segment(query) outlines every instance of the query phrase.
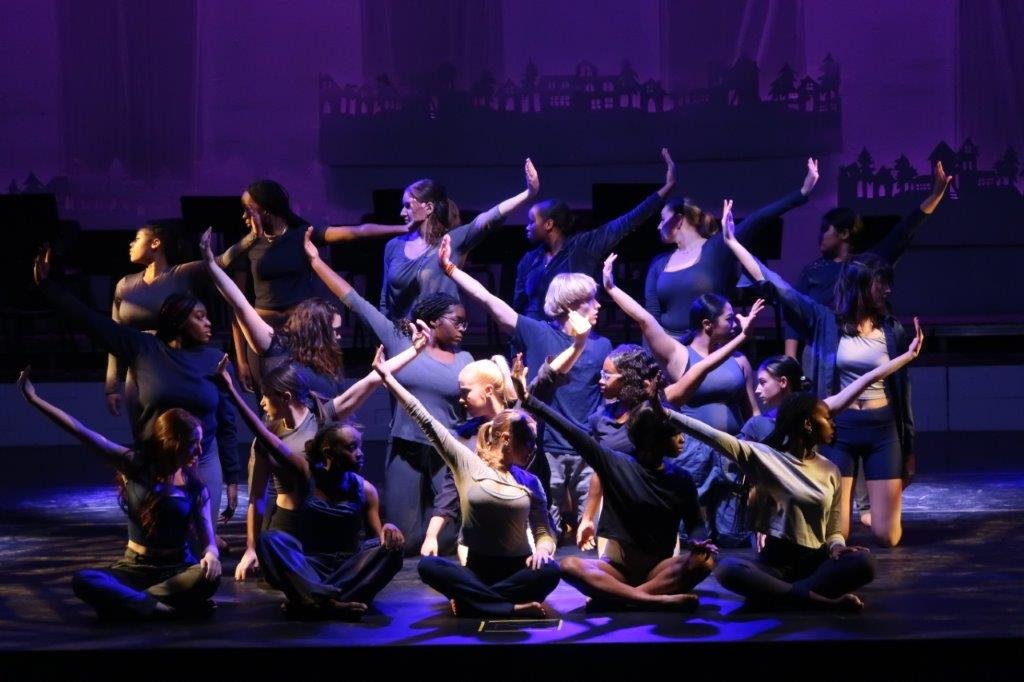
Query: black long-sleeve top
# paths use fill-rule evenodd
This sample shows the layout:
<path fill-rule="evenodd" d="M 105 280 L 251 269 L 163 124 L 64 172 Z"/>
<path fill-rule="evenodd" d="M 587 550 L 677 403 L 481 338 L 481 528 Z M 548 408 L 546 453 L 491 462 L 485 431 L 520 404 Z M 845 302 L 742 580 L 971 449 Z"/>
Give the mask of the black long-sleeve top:
<path fill-rule="evenodd" d="M 590 435 L 531 394 L 523 403 L 523 407 L 535 415 L 563 436 L 600 477 L 605 497 L 602 522 L 605 536 L 668 558 L 674 551 L 680 520 L 684 522 L 689 535 L 697 541 L 706 537 L 695 484 L 687 472 L 669 460 L 663 460 L 661 468 L 653 469 L 643 466 L 634 457 L 608 449 L 595 441 Z"/>

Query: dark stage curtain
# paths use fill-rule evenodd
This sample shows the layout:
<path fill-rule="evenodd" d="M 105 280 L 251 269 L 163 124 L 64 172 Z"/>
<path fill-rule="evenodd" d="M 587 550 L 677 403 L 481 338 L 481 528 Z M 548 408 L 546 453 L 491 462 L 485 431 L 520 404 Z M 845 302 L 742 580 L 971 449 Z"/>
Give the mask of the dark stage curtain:
<path fill-rule="evenodd" d="M 362 0 L 363 67 L 365 82 L 372 83 L 383 73 L 396 85 L 433 88 L 438 85 L 454 85 L 464 90 L 486 70 L 500 83 L 504 77 L 502 19 L 502 0 Z M 438 72 L 443 64 L 453 65 L 456 71 Z"/>
<path fill-rule="evenodd" d="M 117 160 L 129 177 L 151 181 L 159 176 L 188 177 L 196 155 L 197 119 L 196 51 L 197 47 L 196 0 L 177 0 L 165 3 L 137 2 L 130 0 L 58 0 L 61 95 L 61 147 L 64 170 L 107 172 Z"/>
<path fill-rule="evenodd" d="M 1021 43 L 1024 32 L 1024 4 L 1017 0 L 959 0 L 958 11 L 956 55 L 957 72 L 956 83 L 956 136 L 958 141 L 971 137 L 986 155 L 999 155 L 1010 144 L 1019 152 L 1024 151 L 1024 48 Z"/>
<path fill-rule="evenodd" d="M 660 45 L 662 73 L 666 75 L 668 90 L 678 92 L 707 88 L 710 79 L 717 71 L 731 66 L 742 57 L 754 60 L 760 72 L 761 96 L 765 96 L 767 86 L 777 76 L 780 69 L 787 64 L 798 74 L 805 74 L 805 54 L 803 0 L 718 0 L 711 2 L 700 0 L 660 0 Z"/>

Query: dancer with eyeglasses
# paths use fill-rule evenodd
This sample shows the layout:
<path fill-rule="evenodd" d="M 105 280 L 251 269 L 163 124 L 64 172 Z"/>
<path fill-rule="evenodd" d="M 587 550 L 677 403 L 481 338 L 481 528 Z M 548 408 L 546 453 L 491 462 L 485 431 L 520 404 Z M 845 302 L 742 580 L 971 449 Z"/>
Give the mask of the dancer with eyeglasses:
<path fill-rule="evenodd" d="M 407 555 L 416 554 L 423 545 L 433 518 L 443 516 L 452 520 L 437 537 L 440 554 L 449 554 L 455 551 L 459 502 L 449 471 L 421 430 L 401 407 L 396 405 L 391 422 L 385 464 L 385 478 L 382 498 L 384 518 L 401 528 L 405 534 Z M 445 293 L 436 293 L 421 297 L 410 312 L 416 323 L 425 322 L 431 332 L 427 347 L 396 376 L 423 404 L 426 410 L 448 428 L 454 428 L 465 416 L 459 401 L 459 373 L 474 360 L 469 353 L 458 349 L 468 325 L 465 309 L 458 299 Z M 306 253 L 312 268 L 332 293 L 370 328 L 383 345 L 389 357 L 396 355 L 413 345 L 408 333 L 410 320 L 392 321 L 356 292 L 350 284 L 321 259 L 315 246 L 307 238 Z"/>

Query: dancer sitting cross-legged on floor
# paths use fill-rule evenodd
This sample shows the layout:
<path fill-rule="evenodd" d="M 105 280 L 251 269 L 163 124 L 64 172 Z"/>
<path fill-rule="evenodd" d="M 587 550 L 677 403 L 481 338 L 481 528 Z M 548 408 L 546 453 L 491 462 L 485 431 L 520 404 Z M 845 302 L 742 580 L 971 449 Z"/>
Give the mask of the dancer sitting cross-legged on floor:
<path fill-rule="evenodd" d="M 26 400 L 58 426 L 111 463 L 118 470 L 119 502 L 128 517 L 128 542 L 123 558 L 107 569 L 87 569 L 76 572 L 72 579 L 73 593 L 95 609 L 98 617 L 116 619 L 146 619 L 174 614 L 195 616 L 209 614 L 214 607 L 210 599 L 219 586 L 221 569 L 208 503 L 209 492 L 194 470 L 202 449 L 203 430 L 200 420 L 182 408 L 171 408 L 153 419 L 151 435 L 131 448 L 113 442 L 37 395 L 26 368 L 18 378 L 18 386 Z M 196 534 L 204 551 L 198 562 L 190 551 L 190 541 Z"/>
<path fill-rule="evenodd" d="M 680 425 L 687 435 L 709 444 L 735 461 L 754 484 L 758 497 L 775 501 L 775 512 L 758 530 L 768 535 L 756 561 L 737 558 L 723 559 L 715 570 L 716 578 L 723 587 L 746 597 L 749 605 L 771 608 L 812 608 L 859 611 L 864 603 L 852 591 L 874 580 L 875 560 L 865 548 L 846 546 L 841 530 L 840 515 L 841 494 L 839 469 L 818 452 L 818 447 L 834 442 L 836 432 L 829 406 L 811 393 L 797 393 L 787 397 L 778 410 L 775 428 L 764 443 L 742 440 L 687 416 L 670 411 L 668 416 Z"/>
<path fill-rule="evenodd" d="M 468 548 L 467 566 L 436 556 L 424 556 L 419 563 L 419 573 L 424 582 L 448 597 L 456 615 L 545 617 L 547 612 L 542 602 L 556 587 L 560 578 L 559 566 L 553 559 L 555 544 L 548 527 L 547 500 L 539 480 L 525 469 L 535 452 L 535 423 L 519 410 L 503 409 L 478 430 L 476 453 L 468 447 L 425 409 L 419 400 L 401 385 L 379 358 L 373 365 L 399 403 L 423 431 L 452 473 L 458 492 L 462 522 L 462 541 Z M 532 537 L 532 548 L 527 533 L 528 527 Z"/>
<path fill-rule="evenodd" d="M 305 452 L 294 451 L 252 411 L 236 389 L 226 368 L 226 355 L 218 371 L 218 377 L 275 466 L 277 475 L 302 502 L 287 515 L 292 519 L 285 530 L 270 528 L 257 536 L 256 553 L 268 583 L 284 592 L 287 598 L 283 608 L 289 616 L 299 618 L 337 618 L 345 620 L 359 620 L 374 596 L 401 570 L 404 539 L 400 530 L 392 524 L 381 524 L 377 489 L 359 474 L 363 460 L 361 432 L 351 424 L 333 421 L 321 427 L 305 446 Z M 359 543 L 364 526 L 370 538 Z M 328 412 L 336 409 L 331 403 Z"/>
<path fill-rule="evenodd" d="M 600 561 L 569 556 L 560 562 L 564 578 L 591 598 L 590 608 L 612 609 L 623 608 L 690 610 L 698 605 L 697 596 L 688 592 L 711 573 L 716 547 L 703 540 L 692 541 L 688 552 L 673 557 L 680 522 L 684 521 L 690 538 L 705 537 L 695 484 L 685 470 L 667 459 L 677 455 L 681 445 L 678 429 L 668 421 L 661 410 L 648 405 L 634 410 L 629 421 L 628 434 L 635 448 L 632 456 L 610 450 L 536 397 L 549 371 L 543 366 L 532 391 L 526 388 L 526 370 L 518 355 L 512 369 L 513 382 L 525 408 L 559 433 L 580 455 L 601 479 L 605 501 L 603 531 L 609 540 Z M 649 402 L 660 404 L 657 389 L 658 381 L 653 381 Z"/>

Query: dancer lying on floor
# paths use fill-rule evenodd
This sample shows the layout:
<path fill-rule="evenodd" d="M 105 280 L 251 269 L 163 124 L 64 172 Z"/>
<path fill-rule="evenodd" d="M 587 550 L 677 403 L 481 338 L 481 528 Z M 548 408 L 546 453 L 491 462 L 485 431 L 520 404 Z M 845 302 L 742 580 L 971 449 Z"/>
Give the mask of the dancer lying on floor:
<path fill-rule="evenodd" d="M 195 466 L 202 449 L 202 425 L 197 418 L 181 408 L 166 410 L 154 419 L 150 436 L 132 448 L 122 446 L 91 430 L 69 414 L 38 396 L 26 369 L 18 377 L 18 386 L 27 401 L 58 426 L 107 460 L 118 470 L 119 502 L 128 517 L 128 541 L 124 557 L 106 569 L 87 569 L 76 572 L 71 580 L 74 594 L 94 608 L 100 618 L 145 619 L 174 613 L 182 615 L 206 615 L 214 608 L 210 599 L 219 586 L 221 569 L 208 503 L 209 491 L 196 475 Z M 197 562 L 190 551 L 190 541 L 196 534 L 203 549 L 202 559 Z"/>
<path fill-rule="evenodd" d="M 679 524 L 684 521 L 691 538 L 705 536 L 695 485 L 687 472 L 667 459 L 678 455 L 681 444 L 677 429 L 669 423 L 660 410 L 645 406 L 635 410 L 627 428 L 635 450 L 632 456 L 610 450 L 537 398 L 526 386 L 526 371 L 520 354 L 513 365 L 513 382 L 524 407 L 558 432 L 580 455 L 601 479 L 605 502 L 603 523 L 608 541 L 604 556 L 599 560 L 569 557 L 562 560 L 561 567 L 565 579 L 591 598 L 591 608 L 651 608 L 690 610 L 698 605 L 697 596 L 688 592 L 709 574 L 713 566 L 714 546 L 704 541 L 693 541 L 689 551 L 673 558 Z M 549 368 L 543 367 L 533 389 L 535 393 L 543 384 Z M 653 402 L 661 400 L 652 394 Z"/>
<path fill-rule="evenodd" d="M 468 548 L 467 566 L 436 556 L 424 556 L 417 567 L 423 581 L 449 598 L 456 615 L 545 617 L 547 613 L 542 603 L 558 584 L 560 576 L 558 565 L 553 559 L 555 544 L 548 527 L 547 500 L 538 478 L 525 470 L 535 451 L 535 423 L 521 411 L 504 409 L 478 430 L 476 452 L 465 445 L 426 410 L 420 401 L 402 386 L 378 357 L 373 366 L 399 403 L 422 430 L 452 472 L 458 492 L 462 522 L 462 541 Z M 527 535 L 528 526 L 533 538 L 532 548 Z"/>
<path fill-rule="evenodd" d="M 267 427 L 251 409 L 233 385 L 225 356 L 217 374 L 244 419 L 276 464 L 276 474 L 302 503 L 289 512 L 288 531 L 270 528 L 257 537 L 256 552 L 268 583 L 285 593 L 287 600 L 283 606 L 289 616 L 300 618 L 336 618 L 358 621 L 376 594 L 388 584 L 401 568 L 404 539 L 400 530 L 392 524 L 381 524 L 379 512 L 379 497 L 375 487 L 358 474 L 363 461 L 361 432 L 351 424 L 331 422 L 320 428 L 306 445 L 305 452 L 294 451 Z M 371 538 L 359 544 L 360 534 L 365 526 Z"/>

